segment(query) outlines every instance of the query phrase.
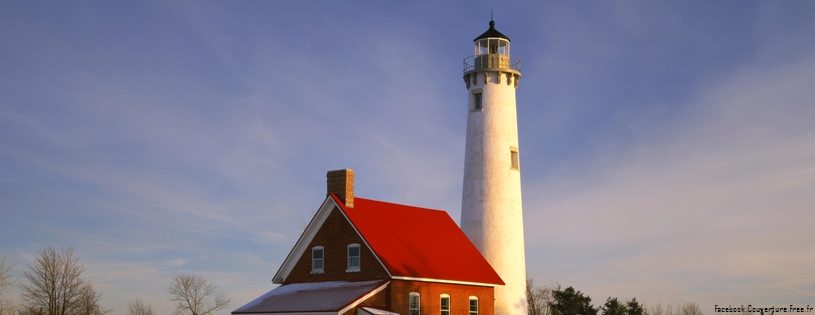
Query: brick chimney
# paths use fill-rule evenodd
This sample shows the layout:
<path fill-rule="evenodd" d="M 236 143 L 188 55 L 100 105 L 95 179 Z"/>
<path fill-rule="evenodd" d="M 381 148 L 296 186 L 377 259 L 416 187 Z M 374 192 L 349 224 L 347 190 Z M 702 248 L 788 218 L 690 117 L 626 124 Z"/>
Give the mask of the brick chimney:
<path fill-rule="evenodd" d="M 346 207 L 353 208 L 354 206 L 354 171 L 350 169 L 342 169 L 340 170 L 335 170 L 327 172 L 327 195 L 333 193 L 344 203 Z"/>

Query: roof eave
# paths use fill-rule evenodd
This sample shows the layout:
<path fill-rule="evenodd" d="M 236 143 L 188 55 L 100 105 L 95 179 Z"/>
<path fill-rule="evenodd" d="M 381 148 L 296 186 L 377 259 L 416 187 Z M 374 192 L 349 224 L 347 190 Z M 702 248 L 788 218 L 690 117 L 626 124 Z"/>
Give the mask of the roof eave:
<path fill-rule="evenodd" d="M 481 286 L 490 287 L 501 286 L 506 286 L 502 279 L 499 283 L 477 282 L 454 280 L 449 280 L 428 278 L 399 276 L 395 276 L 391 278 L 394 280 L 416 281 L 425 282 L 443 283 L 448 284 L 457 284 L 462 285 Z"/>

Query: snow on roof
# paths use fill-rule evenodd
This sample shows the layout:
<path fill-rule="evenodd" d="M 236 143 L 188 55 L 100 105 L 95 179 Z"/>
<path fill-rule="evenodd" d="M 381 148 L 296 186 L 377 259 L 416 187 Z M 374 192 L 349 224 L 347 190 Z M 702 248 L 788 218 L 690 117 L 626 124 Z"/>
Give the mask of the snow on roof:
<path fill-rule="evenodd" d="M 421 208 L 360 198 L 355 198 L 354 208 L 347 208 L 335 195 L 330 194 L 394 278 L 453 281 L 493 285 L 505 285 L 500 277 L 472 243 L 456 224 L 446 211 Z"/>
<path fill-rule="evenodd" d="M 400 314 L 384 310 L 374 308 L 370 307 L 361 307 L 361 309 L 371 315 L 400 315 Z"/>
<path fill-rule="evenodd" d="M 341 281 L 302 283 L 297 283 L 280 286 L 272 290 L 260 297 L 235 310 L 231 314 L 271 313 L 337 311 L 345 307 L 387 282 L 378 280 L 374 281 L 351 282 Z"/>

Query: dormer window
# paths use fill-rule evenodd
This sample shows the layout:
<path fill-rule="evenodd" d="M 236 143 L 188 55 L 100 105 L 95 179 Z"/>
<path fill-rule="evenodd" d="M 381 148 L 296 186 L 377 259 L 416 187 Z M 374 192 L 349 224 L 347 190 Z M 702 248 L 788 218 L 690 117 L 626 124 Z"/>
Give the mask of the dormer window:
<path fill-rule="evenodd" d="M 311 273 L 313 274 L 320 273 L 324 273 L 324 248 L 321 246 L 316 246 L 312 248 L 312 268 Z"/>
<path fill-rule="evenodd" d="M 360 271 L 360 244 L 350 244 L 347 248 L 347 272 Z"/>

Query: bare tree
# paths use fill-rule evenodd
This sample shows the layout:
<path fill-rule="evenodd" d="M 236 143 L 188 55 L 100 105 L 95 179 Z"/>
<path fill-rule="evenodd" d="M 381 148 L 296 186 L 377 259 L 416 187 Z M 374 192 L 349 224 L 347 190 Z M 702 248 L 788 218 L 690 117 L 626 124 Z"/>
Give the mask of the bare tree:
<path fill-rule="evenodd" d="M 180 274 L 174 278 L 168 288 L 169 300 L 176 302 L 176 306 L 175 315 L 211 315 L 216 311 L 223 309 L 232 301 L 221 292 L 217 292 L 217 286 L 205 279 L 191 274 Z"/>
<path fill-rule="evenodd" d="M 664 309 L 664 314 L 667 315 L 677 315 L 674 305 L 669 303 L 670 304 L 666 304 L 666 306 Z"/>
<path fill-rule="evenodd" d="M 127 315 L 156 315 L 152 308 L 152 305 L 140 298 L 136 298 L 138 299 L 128 302 L 128 308 Z"/>
<path fill-rule="evenodd" d="M 4 296 L 8 287 L 14 285 L 14 280 L 12 279 L 12 275 L 11 271 L 14 265 L 14 264 L 7 265 L 6 260 L 6 254 L 4 253 L 0 262 L 0 315 L 8 315 L 13 314 L 16 308 L 11 300 Z"/>
<path fill-rule="evenodd" d="M 33 309 L 40 308 L 45 315 L 73 315 L 78 308 L 84 282 L 80 277 L 85 268 L 78 263 L 78 256 L 74 256 L 74 247 L 58 251 L 51 246 L 39 251 L 33 266 L 29 266 L 29 271 L 23 271 L 23 275 L 31 284 L 21 286 L 23 303 Z"/>
<path fill-rule="evenodd" d="M 18 310 L 17 314 L 20 315 L 43 315 L 44 313 L 42 308 L 28 305 L 21 305 Z"/>
<path fill-rule="evenodd" d="M 690 302 L 686 302 L 680 307 L 678 311 L 679 315 L 703 315 L 703 314 L 698 304 Z"/>
<path fill-rule="evenodd" d="M 698 304 L 691 302 L 678 302 L 666 304 L 664 308 L 660 302 L 656 304 L 645 308 L 645 315 L 701 315 L 703 314 Z"/>
<path fill-rule="evenodd" d="M 673 309 L 671 304 L 668 304 L 667 307 L 663 307 L 662 303 L 658 303 L 653 305 L 647 306 L 645 308 L 645 315 L 676 315 L 674 314 L 673 313 Z"/>
<path fill-rule="evenodd" d="M 536 287 L 534 284 L 533 279 L 527 277 L 527 291 L 528 313 L 530 315 L 550 315 L 549 303 L 553 302 L 552 290 L 560 290 L 561 288 L 559 284 L 557 284 L 552 287 Z"/>
<path fill-rule="evenodd" d="M 99 302 L 101 299 L 101 293 L 97 293 L 90 282 L 85 281 L 81 289 L 78 307 L 75 315 L 104 315 L 112 313 L 113 309 L 104 309 L 100 306 Z"/>
<path fill-rule="evenodd" d="M 58 250 L 50 246 L 38 252 L 34 265 L 29 266 L 29 270 L 22 273 L 29 283 L 21 285 L 23 305 L 19 314 L 60 315 L 104 315 L 113 311 L 103 309 L 98 305 L 102 295 L 94 290 L 91 283 L 82 279 L 81 276 L 85 269 L 79 262 L 79 257 L 74 254 L 74 248 Z"/>

